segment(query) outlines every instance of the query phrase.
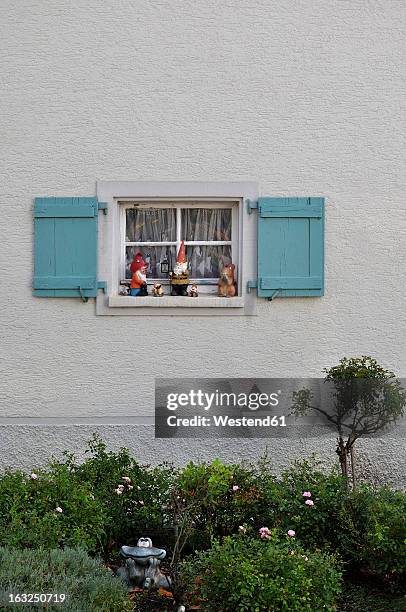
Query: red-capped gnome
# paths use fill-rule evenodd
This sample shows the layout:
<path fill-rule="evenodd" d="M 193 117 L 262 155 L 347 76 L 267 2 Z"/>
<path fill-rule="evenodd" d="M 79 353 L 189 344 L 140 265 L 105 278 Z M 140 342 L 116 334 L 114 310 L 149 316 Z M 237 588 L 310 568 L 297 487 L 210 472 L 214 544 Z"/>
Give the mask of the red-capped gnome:
<path fill-rule="evenodd" d="M 182 240 L 177 256 L 173 271 L 170 274 L 171 291 L 171 295 L 180 296 L 187 296 L 188 294 L 187 290 L 189 283 L 188 262 L 187 262 L 185 245 L 183 240 Z"/>
<path fill-rule="evenodd" d="M 130 296 L 148 296 L 147 288 L 146 275 L 147 269 L 147 265 L 144 261 L 140 252 L 137 252 L 130 266 L 130 269 L 132 273 L 132 277 L 130 287 Z"/>

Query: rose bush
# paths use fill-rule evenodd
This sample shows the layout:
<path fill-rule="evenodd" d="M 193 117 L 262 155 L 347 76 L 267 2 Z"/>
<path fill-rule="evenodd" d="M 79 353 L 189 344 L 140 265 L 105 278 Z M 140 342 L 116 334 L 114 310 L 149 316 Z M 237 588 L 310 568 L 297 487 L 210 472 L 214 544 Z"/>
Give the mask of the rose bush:
<path fill-rule="evenodd" d="M 224 612 L 267 612 L 271 611 L 301 612 L 319 610 L 336 610 L 336 600 L 341 591 L 341 563 L 332 555 L 306 551 L 290 538 L 279 539 L 273 535 L 270 540 L 263 541 L 245 536 L 226 537 L 222 542 L 215 541 L 209 550 L 198 553 L 182 566 L 184 584 L 194 585 L 189 590 L 186 598 L 189 605 L 198 603 L 200 609 L 216 612 L 220 609 Z"/>

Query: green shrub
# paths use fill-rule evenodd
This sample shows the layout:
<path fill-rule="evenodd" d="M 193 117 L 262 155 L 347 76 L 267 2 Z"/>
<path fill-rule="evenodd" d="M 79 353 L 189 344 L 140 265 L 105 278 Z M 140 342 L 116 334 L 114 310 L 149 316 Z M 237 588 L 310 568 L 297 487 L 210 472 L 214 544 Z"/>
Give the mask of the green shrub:
<path fill-rule="evenodd" d="M 168 525 L 168 513 L 165 509 L 169 503 L 171 487 L 174 471 L 168 466 L 155 467 L 141 466 L 131 457 L 125 448 L 115 453 L 107 451 L 103 442 L 94 437 L 89 444 L 90 456 L 81 464 L 76 463 L 73 456 L 66 455 L 64 461 L 54 461 L 42 470 L 35 470 L 35 480 L 19 471 L 8 471 L 0 476 L 0 545 L 19 547 L 33 547 L 54 548 L 62 546 L 79 546 L 93 552 L 101 552 L 113 548 L 118 549 L 120 544 L 135 542 L 140 535 L 149 535 Z M 61 508 L 63 512 L 58 512 L 55 508 Z M 123 477 L 131 479 L 126 482 Z"/>
<path fill-rule="evenodd" d="M 336 550 L 339 544 L 339 534 L 337 530 L 338 520 L 345 508 L 349 495 L 345 480 L 335 469 L 327 473 L 320 471 L 317 467 L 317 463 L 312 459 L 308 461 L 295 462 L 291 468 L 283 473 L 281 478 L 277 480 L 265 476 L 262 489 L 265 497 L 264 510 L 260 523 L 269 527 L 277 527 L 283 534 L 289 529 L 293 529 L 304 546 L 312 548 L 328 547 Z M 312 501 L 312 505 L 306 504 Z"/>
<path fill-rule="evenodd" d="M 91 558 L 83 551 L 77 549 L 53 550 L 17 550 L 0 548 L 0 591 L 3 601 L 0 600 L 1 609 L 10 611 L 19 610 L 31 610 L 46 609 L 51 611 L 82 612 L 123 612 L 132 610 L 132 604 L 128 599 L 128 593 L 121 580 L 115 577 L 110 570 L 101 566 L 99 562 Z M 20 604 L 16 603 L 8 605 L 10 593 L 15 594 L 27 593 L 38 594 L 44 593 L 65 594 L 66 598 L 64 603 L 50 603 L 39 605 Z"/>
<path fill-rule="evenodd" d="M 326 474 L 318 470 L 315 461 L 296 463 L 278 479 L 274 476 L 268 463 L 265 460 L 254 466 L 226 465 L 216 460 L 209 464 L 196 465 L 191 463 L 181 472 L 178 481 L 179 497 L 184 500 L 184 509 L 189 511 L 195 525 L 193 544 L 201 548 L 207 547 L 212 537 L 223 537 L 237 532 L 242 525 L 247 534 L 257 534 L 260 527 L 277 528 L 284 535 L 288 529 L 294 529 L 304 545 L 310 547 L 330 546 L 334 548 L 338 545 L 336 528 L 338 517 L 347 500 L 348 492 L 345 481 L 336 470 Z M 314 503 L 311 507 L 305 503 L 308 499 Z M 310 498 L 304 497 L 303 493 L 312 493 Z"/>
<path fill-rule="evenodd" d="M 175 551 L 175 565 L 181 555 L 209 547 L 213 538 L 220 539 L 242 532 L 257 539 L 260 527 L 266 527 L 285 537 L 288 530 L 294 530 L 298 541 L 309 550 L 323 549 L 338 552 L 352 569 L 365 571 L 391 585 L 400 585 L 406 580 L 406 494 L 385 488 L 375 489 L 365 485 L 354 491 L 347 490 L 345 480 L 335 471 L 328 473 L 321 472 L 314 461 L 297 463 L 280 477 L 275 477 L 268 462 L 264 459 L 256 465 L 225 465 L 220 460 L 198 465 L 191 463 L 178 472 L 168 465 L 154 467 L 142 466 L 131 457 L 126 449 L 110 453 L 103 442 L 96 437 L 89 443 L 88 456 L 80 465 L 72 456 L 66 455 L 63 461 L 55 461 L 31 477 L 19 471 L 6 471 L 0 478 L 0 545 L 21 548 L 81 547 L 93 553 L 117 554 L 121 544 L 134 544 L 141 535 L 150 536 L 156 545 Z M 172 539 L 176 526 L 181 537 L 175 549 Z"/>
<path fill-rule="evenodd" d="M 177 488 L 177 494 L 175 504 L 180 512 L 188 512 L 190 520 L 193 521 L 194 527 L 191 539 L 194 548 L 208 548 L 213 537 L 220 537 L 235 533 L 241 525 L 249 523 L 252 528 L 259 519 L 265 499 L 262 489 L 262 483 L 254 467 L 238 465 L 226 465 L 217 459 L 208 464 L 199 464 L 189 463 L 180 473 L 176 484 Z"/>
<path fill-rule="evenodd" d="M 75 467 L 75 474 L 79 481 L 87 483 L 91 488 L 96 501 L 104 510 L 106 519 L 104 524 L 105 536 L 105 544 L 112 546 L 123 543 L 128 544 L 135 543 L 140 535 L 153 535 L 170 526 L 170 516 L 168 508 L 170 503 L 172 484 L 177 472 L 168 464 L 154 467 L 142 466 L 130 456 L 128 450 L 123 448 L 116 452 L 106 451 L 106 445 L 95 435 L 90 442 L 88 452 L 90 456 L 80 465 Z M 121 494 L 116 493 L 119 486 L 124 487 Z M 124 481 L 123 477 L 131 479 L 129 485 Z"/>
<path fill-rule="evenodd" d="M 405 493 L 384 487 L 377 489 L 370 486 L 364 485 L 352 493 L 346 506 L 342 511 L 338 525 L 340 540 L 339 549 L 342 555 L 352 566 L 359 567 L 380 578 L 385 582 L 393 586 L 404 585 L 406 581 L 406 497 Z"/>
<path fill-rule="evenodd" d="M 334 610 L 336 600 L 341 590 L 341 568 L 335 557 L 317 552 L 308 552 L 299 547 L 291 537 L 289 541 L 273 539 L 263 541 L 242 536 L 225 537 L 222 543 L 215 542 L 210 550 L 198 553 L 183 565 L 183 582 L 195 583 L 195 589 L 188 594 L 189 601 L 199 601 L 201 609 L 216 612 L 257 612 L 282 611 L 287 612 L 325 610 Z"/>
<path fill-rule="evenodd" d="M 49 469 L 37 471 L 35 480 L 19 471 L 13 472 L 9 471 L 0 477 L 0 545 L 7 545 L 15 547 L 34 547 L 55 548 L 61 546 L 79 546 L 94 551 L 100 547 L 104 534 L 105 513 L 99 503 L 95 500 L 89 483 L 79 481 L 72 472 L 70 464 L 53 464 Z M 61 508 L 62 512 L 56 511 Z"/>

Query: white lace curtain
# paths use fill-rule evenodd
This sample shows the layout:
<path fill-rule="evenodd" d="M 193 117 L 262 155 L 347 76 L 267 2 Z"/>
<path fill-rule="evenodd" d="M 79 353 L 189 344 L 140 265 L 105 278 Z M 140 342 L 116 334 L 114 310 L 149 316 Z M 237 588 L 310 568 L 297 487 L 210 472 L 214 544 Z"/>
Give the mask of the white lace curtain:
<path fill-rule="evenodd" d="M 126 210 L 126 242 L 177 242 L 177 210 L 173 208 L 134 209 Z M 180 214 L 180 238 L 186 241 L 203 242 L 224 242 L 231 241 L 231 225 L 232 213 L 231 209 L 207 208 L 183 208 Z M 231 245 L 213 245 L 186 245 L 186 251 L 191 278 L 204 278 L 213 279 L 218 278 L 222 267 L 232 261 Z M 171 270 L 176 260 L 176 246 L 168 245 L 151 246 L 142 244 L 138 246 L 126 246 L 126 278 L 130 277 L 129 266 L 136 252 L 140 251 L 148 265 L 148 278 L 166 278 L 166 274 L 161 272 L 161 262 L 167 260 Z"/>

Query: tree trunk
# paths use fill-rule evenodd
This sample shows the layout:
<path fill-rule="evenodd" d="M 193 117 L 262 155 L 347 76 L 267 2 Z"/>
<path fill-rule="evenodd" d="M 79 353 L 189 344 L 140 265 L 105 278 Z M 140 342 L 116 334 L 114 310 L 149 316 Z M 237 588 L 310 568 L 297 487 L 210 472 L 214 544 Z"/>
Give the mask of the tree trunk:
<path fill-rule="evenodd" d="M 341 436 L 338 440 L 336 452 L 338 454 L 342 475 L 346 478 L 348 484 L 348 455 L 346 446 L 342 437 Z"/>
<path fill-rule="evenodd" d="M 353 443 L 350 447 L 351 468 L 352 485 L 352 489 L 355 490 L 356 486 L 356 482 L 355 465 L 355 453 Z"/>

